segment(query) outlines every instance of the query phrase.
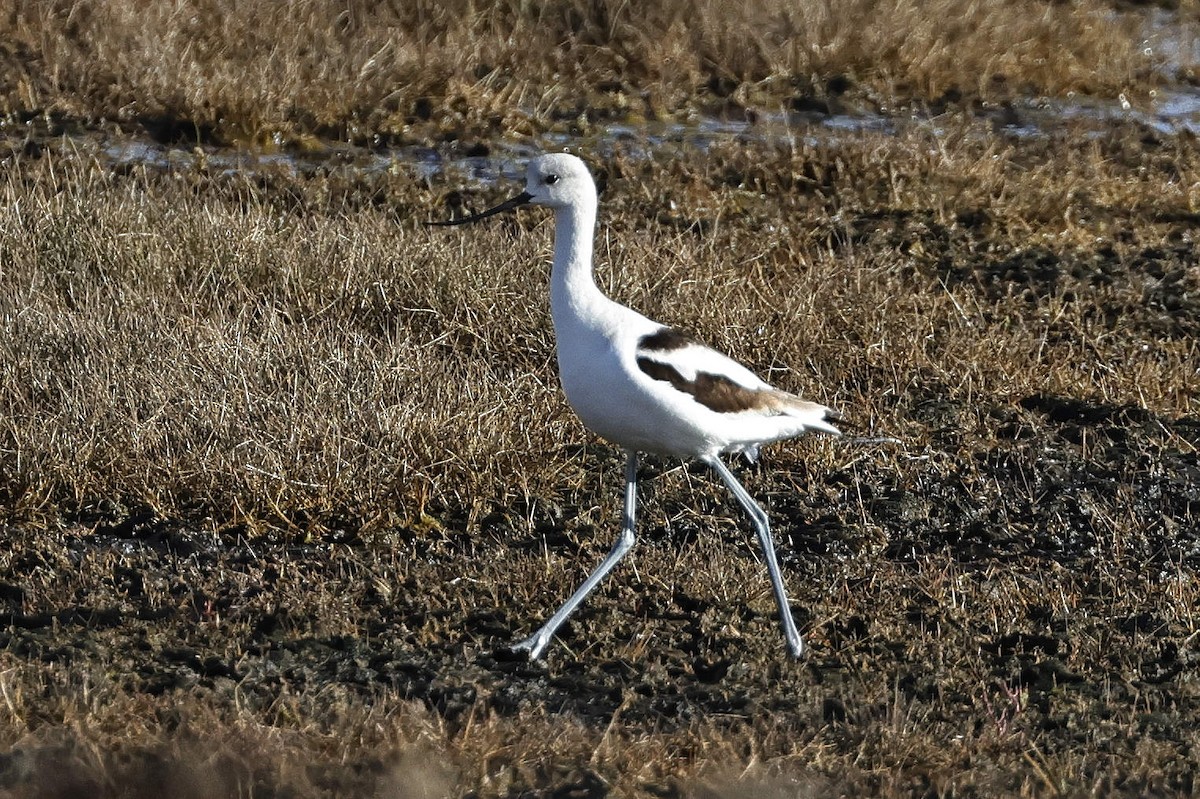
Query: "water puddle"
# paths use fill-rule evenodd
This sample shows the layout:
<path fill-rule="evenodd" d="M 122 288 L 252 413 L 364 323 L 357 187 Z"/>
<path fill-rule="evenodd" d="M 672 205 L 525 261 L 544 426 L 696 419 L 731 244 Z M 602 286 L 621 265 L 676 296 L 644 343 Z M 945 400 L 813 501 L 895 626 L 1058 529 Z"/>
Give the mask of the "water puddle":
<path fill-rule="evenodd" d="M 584 135 L 566 131 L 550 132 L 523 141 L 501 140 L 487 147 L 471 147 L 465 152 L 452 146 L 439 148 L 418 145 L 375 149 L 334 142 L 301 152 L 287 149 L 271 151 L 204 146 L 170 146 L 143 139 L 87 133 L 62 137 L 77 154 L 91 156 L 117 168 L 141 166 L 165 170 L 191 170 L 203 168 L 213 175 L 280 170 L 296 176 L 345 167 L 369 176 L 402 169 L 426 181 L 444 173 L 485 182 L 518 178 L 524 173 L 520 163 L 541 152 L 571 147 L 589 150 L 604 158 L 618 152 L 631 157 L 650 157 L 667 149 L 703 150 L 726 143 L 765 143 L 828 142 L 869 132 L 892 134 L 897 130 L 896 122 L 880 114 L 765 114 L 752 122 L 703 117 L 688 120 L 633 123 L 618 122 L 597 127 Z"/>
<path fill-rule="evenodd" d="M 1155 90 L 1149 109 L 1135 108 L 1123 95 L 1113 102 L 1083 97 L 1069 97 L 1065 99 L 1042 98 L 1006 108 L 1003 114 L 998 116 L 1003 130 L 1021 138 L 1039 138 L 1069 126 L 1073 131 L 1100 135 L 1115 125 L 1137 124 L 1160 135 L 1169 136 L 1185 133 L 1195 135 L 1200 134 L 1200 90 L 1192 89 Z"/>
<path fill-rule="evenodd" d="M 521 178 L 522 162 L 539 152 L 569 147 L 589 151 L 599 157 L 609 157 L 618 152 L 627 157 L 650 158 L 667 152 L 704 150 L 728 144 L 831 146 L 869 136 L 891 136 L 918 127 L 941 132 L 946 119 L 923 111 L 893 116 L 870 112 L 850 114 L 783 113 L 759 115 L 754 121 L 702 118 L 632 124 L 620 122 L 597 127 L 586 134 L 560 131 L 518 141 L 502 141 L 465 150 L 457 147 L 408 146 L 374 149 L 333 142 L 301 152 L 292 150 L 265 151 L 203 146 L 169 146 L 142 139 L 92 134 L 65 137 L 76 153 L 92 156 L 115 167 L 143 166 L 163 170 L 204 170 L 217 175 L 260 171 L 283 172 L 298 176 L 345 169 L 369 176 L 400 170 L 425 182 L 443 176 L 468 182 L 506 181 Z M 1135 125 L 1162 136 L 1200 135 L 1200 89 L 1179 86 L 1158 91 L 1147 108 L 1135 107 L 1123 97 L 1107 100 L 1079 96 L 1061 99 L 1039 98 L 977 109 L 971 118 L 990 134 L 1008 135 L 1021 140 L 1036 140 L 1069 131 L 1072 135 L 1101 136 L 1120 126 Z"/>

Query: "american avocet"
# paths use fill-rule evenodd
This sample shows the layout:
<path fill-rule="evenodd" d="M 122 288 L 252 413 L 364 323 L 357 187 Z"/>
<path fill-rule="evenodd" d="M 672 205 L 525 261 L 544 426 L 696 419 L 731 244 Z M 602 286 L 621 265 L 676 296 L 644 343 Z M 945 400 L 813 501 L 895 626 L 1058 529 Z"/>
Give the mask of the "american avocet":
<path fill-rule="evenodd" d="M 800 657 L 804 647 L 791 614 L 766 515 L 719 457 L 723 453 L 743 453 L 753 461 L 760 445 L 798 436 L 812 430 L 840 434 L 831 423 L 839 418 L 831 409 L 772 387 L 742 365 L 678 331 L 654 321 L 604 296 L 593 279 L 592 250 L 598 200 L 592 177 L 582 160 L 570 154 L 545 154 L 528 164 L 525 191 L 488 211 L 435 225 L 457 225 L 477 221 L 525 204 L 549 206 L 555 213 L 554 258 L 550 281 L 551 306 L 561 380 L 568 400 L 587 428 L 627 451 L 622 529 L 610 553 L 553 616 L 536 633 L 512 647 L 537 659 L 566 618 L 634 545 L 638 452 L 701 459 L 718 474 L 751 517 L 763 550 L 788 647 L 794 657 Z"/>

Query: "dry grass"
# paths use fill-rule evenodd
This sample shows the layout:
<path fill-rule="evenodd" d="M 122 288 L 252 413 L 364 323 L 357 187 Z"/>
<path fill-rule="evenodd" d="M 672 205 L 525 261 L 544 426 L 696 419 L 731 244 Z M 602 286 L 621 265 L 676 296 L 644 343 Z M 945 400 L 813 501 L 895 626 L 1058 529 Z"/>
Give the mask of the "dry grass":
<path fill-rule="evenodd" d="M 521 341 L 542 325 L 539 305 L 527 297 L 501 311 L 494 283 L 524 266 L 506 262 L 499 273 L 465 268 L 449 247 L 408 226 L 405 234 L 383 210 L 309 215 L 260 197 L 249 181 L 204 198 L 170 181 L 117 181 L 90 167 L 38 164 L 8 172 L 5 290 L 8 332 L 4 382 L 13 389 L 5 419 L 32 423 L 25 433 L 9 429 L 12 454 L 29 499 L 84 507 L 102 495 L 165 510 L 191 504 L 233 515 L 275 507 L 319 515 L 347 511 L 356 515 L 414 501 L 436 476 L 442 484 L 466 484 L 464 470 L 500 476 L 511 469 L 504 456 L 538 444 L 495 438 L 498 425 L 487 422 L 504 403 L 481 409 L 480 404 L 527 394 L 548 395 L 551 389 L 533 367 L 543 367 L 547 341 Z M 525 308 L 530 316 L 501 326 L 498 316 Z M 33 194 L 17 196 L 29 178 L 40 184 Z M 58 482 L 71 473 L 73 488 Z"/>
<path fill-rule="evenodd" d="M 1101 134 L 1060 129 L 1037 140 L 1008 139 L 971 114 L 985 103 L 1071 91 L 1141 100 L 1170 77 L 1190 80 L 1195 4 L 1177 9 L 1179 54 L 1158 47 L 1154 10 L 1088 2 L 617 3 L 97 2 L 10 3 L 0 20 L 0 250 L 0 796 L 379 797 L 1188 796 L 1197 790 L 1200 363 L 1199 169 L 1194 142 L 1118 122 Z M 650 460 L 643 471 L 638 550 L 562 631 L 543 667 L 498 659 L 496 647 L 535 627 L 608 547 L 619 505 L 620 456 L 581 429 L 558 390 L 546 298 L 550 227 L 537 211 L 463 231 L 427 230 L 418 222 L 510 193 L 445 173 L 429 181 L 402 163 L 380 173 L 344 160 L 230 170 L 202 155 L 173 170 L 109 165 L 86 138 L 46 138 L 82 123 L 142 128 L 160 140 L 307 145 L 332 137 L 375 143 L 586 129 L 597 120 L 822 108 L 890 111 L 902 106 L 968 110 L 891 134 L 663 147 L 652 158 L 584 153 L 604 185 L 598 279 L 617 299 L 696 332 L 786 388 L 838 406 L 863 427 L 902 438 L 898 448 L 813 440 L 775 447 L 743 479 L 768 506 L 810 655 L 799 665 L 784 661 L 769 589 L 743 521 L 703 470 Z"/>
<path fill-rule="evenodd" d="M 407 140 L 538 130 L 591 117 L 652 118 L 700 109 L 732 111 L 863 103 L 871 107 L 1002 101 L 1018 96 L 1078 92 L 1143 99 L 1174 68 L 1189 75 L 1195 7 L 1183 3 L 1180 56 L 1159 45 L 1148 9 L 1128 10 L 1095 0 L 1065 4 L 1018 0 L 999 3 L 890 1 L 702 3 L 661 0 L 651 3 L 374 3 L 314 0 L 296 3 L 211 1 L 168 3 L 67 0 L 51 3 L 16 2 L 0 19 L 0 108 L 11 113 L 142 124 L 162 137 L 237 142 L 303 142 L 313 134 L 371 142 L 373 136 Z"/>
<path fill-rule="evenodd" d="M 494 647 L 533 627 L 607 547 L 618 510 L 619 456 L 580 428 L 557 389 L 546 296 L 549 225 L 537 211 L 466 231 L 429 231 L 418 224 L 460 199 L 479 206 L 513 187 L 462 190 L 459 179 L 326 166 L 316 171 L 110 168 L 62 144 L 7 158 L 0 179 L 0 493 L 8 524 L 0 565 L 0 769 L 0 795 L 363 796 L 990 796 L 1190 795 L 1196 788 L 1197 533 L 1200 279 L 1195 253 L 1200 167 L 1192 142 L 1116 127 L 1106 135 L 1008 141 L 972 119 L 947 119 L 938 127 L 790 145 L 753 142 L 592 162 L 604 182 L 599 280 L 615 297 L 697 332 L 788 389 L 837 405 L 866 427 L 902 437 L 903 447 L 869 449 L 821 439 L 774 447 L 746 482 L 772 511 L 797 614 L 813 653 L 798 667 L 783 660 L 768 587 L 743 521 L 702 471 L 647 463 L 638 553 L 565 629 L 544 669 L 495 659 Z"/>
<path fill-rule="evenodd" d="M 84 511 L 114 501 L 172 517 L 196 512 L 232 522 L 302 530 L 383 528 L 418 523 L 429 502 L 472 518 L 494 506 L 548 494 L 584 479 L 578 460 L 555 454 L 585 438 L 557 392 L 545 298 L 547 234 L 516 235 L 504 224 L 451 235 L 416 224 L 438 213 L 431 194 L 401 175 L 361 178 L 363 194 L 410 199 L 395 211 L 343 199 L 346 187 L 284 176 L 112 175 L 93 165 L 52 157 L 10 166 L 0 187 L 0 303 L 4 316 L 0 377 L 7 505 L 22 517 Z M 768 155 L 718 151 L 662 171 L 619 158 L 610 168 L 602 282 L 649 313 L 694 330 L 784 384 L 924 446 L 929 434 L 910 413 L 932 391 L 967 407 L 1048 392 L 1171 415 L 1195 413 L 1196 346 L 1185 316 L 1198 276 L 1186 263 L 1159 274 L 1125 266 L 1152 249 L 1166 258 L 1191 236 L 1185 226 L 1200 198 L 1185 181 L 1154 181 L 1149 169 L 1186 174 L 1195 155 L 1174 146 L 1124 164 L 1117 144 L 1029 156 L 1016 149 L 978 142 L 968 131 L 935 139 L 919 131 L 840 145 L 836 155 L 811 148 Z M 645 224 L 673 199 L 710 232 L 699 234 L 689 218 Z M 988 440 L 990 419 L 958 418 L 968 435 Z M 519 224 L 539 227 L 533 213 Z"/>

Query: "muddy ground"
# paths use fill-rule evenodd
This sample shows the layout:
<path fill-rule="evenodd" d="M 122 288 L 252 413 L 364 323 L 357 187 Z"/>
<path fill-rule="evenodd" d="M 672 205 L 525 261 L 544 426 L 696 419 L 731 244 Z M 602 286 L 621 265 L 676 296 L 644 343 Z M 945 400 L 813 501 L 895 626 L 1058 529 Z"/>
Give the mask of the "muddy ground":
<path fill-rule="evenodd" d="M 505 797 L 698 796 L 1188 796 L 1200 791 L 1200 420 L 1196 407 L 1200 290 L 1195 214 L 1174 170 L 1195 145 L 1135 130 L 1109 142 L 1011 144 L 995 174 L 1047 172 L 1048 198 L 1060 172 L 1088 187 L 1103 181 L 1074 173 L 1070 153 L 1095 146 L 1105 189 L 1032 210 L 1009 198 L 1030 188 L 1014 176 L 985 197 L 947 200 L 921 138 L 904 163 L 892 138 L 855 136 L 845 149 L 793 160 L 753 143 L 728 163 L 676 160 L 660 171 L 628 158 L 611 166 L 614 241 L 656 226 L 701 253 L 780 229 L 779 196 L 819 244 L 805 251 L 794 234 L 761 260 L 766 310 L 825 253 L 889 284 L 879 299 L 918 286 L 963 324 L 922 334 L 946 368 L 913 370 L 890 354 L 861 357 L 874 344 L 827 308 L 828 348 L 854 353 L 830 376 L 841 398 L 863 397 L 894 430 L 841 408 L 863 433 L 897 435 L 898 445 L 814 438 L 769 448 L 759 465 L 736 467 L 771 516 L 796 618 L 810 650 L 798 663 L 788 659 L 749 523 L 703 467 L 650 458 L 643 464 L 638 548 L 565 626 L 540 663 L 529 664 L 505 649 L 541 624 L 610 547 L 619 513 L 621 453 L 573 428 L 506 399 L 529 489 L 518 502 L 460 496 L 496 477 L 442 493 L 400 523 L 364 523 L 384 502 L 371 486 L 346 501 L 361 516 L 351 525 L 332 511 L 307 528 L 295 496 L 275 517 L 237 493 L 246 507 L 188 502 L 184 476 L 169 515 L 145 501 L 90 496 L 94 482 L 31 473 L 28 453 L 1 439 L 7 503 L 0 584 L 0 796 L 449 796 Z M 152 213 L 162 184 L 219 212 L 244 200 L 252 216 L 332 219 L 393 198 L 354 186 L 337 201 L 309 202 L 299 178 L 273 195 L 269 177 L 252 177 L 266 201 L 200 169 L 146 178 L 129 166 L 111 170 L 137 213 Z M 553 386 L 552 361 L 534 330 L 520 353 L 500 351 L 465 324 L 443 354 L 446 362 L 511 359 L 509 379 L 539 367 Z M 1047 350 L 1045 385 L 997 385 L 978 364 L 1039 358 Z M 115 484 L 135 485 L 138 470 L 110 461 L 95 468 Z M 64 252 L 90 218 L 85 207 L 61 225 Z M 670 306 L 673 295 L 649 280 L 627 293 Z M 258 294 L 288 303 L 283 278 L 266 271 Z M 1007 331 L 1029 332 L 1037 352 L 1004 351 Z M 382 341 L 391 333 L 388 305 L 362 326 Z M 967 352 L 969 386 L 941 353 Z M 636 172 L 674 172 L 639 195 Z M 1136 396 L 1137 368 L 1157 381 L 1148 401 Z M 12 158 L 59 158 L 49 140 Z M 953 349 L 953 336 L 980 336 L 978 350 Z M 565 441 L 520 430 L 552 424 Z M 970 138 L 955 163 L 980 161 Z M 887 343 L 905 353 L 901 331 L 887 330 Z M 526 275 L 539 302 L 545 275 Z M 329 173 L 310 181 L 333 197 Z M 758 191 L 755 169 L 778 181 Z M 832 359 L 821 350 L 812 369 L 819 374 Z M 39 501 L 38 486 L 68 499 Z M 307 296 L 289 312 L 301 323 Z"/>
<path fill-rule="evenodd" d="M 742 473 L 772 513 L 797 619 L 811 649 L 798 664 L 787 659 L 749 528 L 702 468 L 651 460 L 643 470 L 642 536 L 635 557 L 588 601 L 537 665 L 509 656 L 504 645 L 533 630 L 609 546 L 615 513 L 598 526 L 576 524 L 581 510 L 552 497 L 496 512 L 468 530 L 465 521 L 395 530 L 385 539 L 302 543 L 287 535 L 246 537 L 236 527 L 161 519 L 148 509 L 110 505 L 51 529 L 7 527 L 0 594 L 0 647 L 9 720 L 31 731 L 0 759 L 2 795 L 152 795 L 166 785 L 198 797 L 253 786 L 253 796 L 416 794 L 410 773 L 436 794 L 578 797 L 617 795 L 909 795 L 1190 795 L 1200 789 L 1200 642 L 1195 605 L 1200 554 L 1200 420 L 1045 393 L 956 404 L 931 380 L 902 399 L 931 436 L 928 448 L 805 442 Z M 341 759 L 314 757 L 289 771 L 253 746 L 212 752 L 212 711 L 227 721 L 248 714 L 268 726 L 337 731 L 337 708 L 374 706 L 435 720 L 440 778 L 378 746 Z M 983 291 L 1038 291 L 1058 281 L 1104 281 L 1132 267 L 1126 259 L 1069 264 L 1035 252 L 1021 259 L 956 264 L 944 278 L 975 281 Z M 1196 336 L 1195 250 L 1182 246 L 1137 260 L 1163 273 L 1162 292 L 1135 309 L 1109 309 L 1167 339 Z M 674 763 L 705 762 L 707 742 L 721 741 L 731 773 L 657 767 L 642 775 L 601 750 L 610 734 L 627 748 L 647 736 L 675 742 Z M 508 740 L 530 716 L 599 744 L 589 759 L 545 749 L 538 757 Z M 111 748 L 94 746 L 80 709 L 111 701 L 133 708 L 137 729 Z M 618 454 L 597 443 L 565 455 L 602 475 L 611 508 L 620 481 Z M 842 468 L 815 474 L 804 467 L 806 447 L 840 447 Z M 504 741 L 480 764 L 470 742 L 483 718 Z M 225 776 L 201 780 L 187 763 L 198 759 Z M 731 585 L 711 584 L 715 560 Z M 754 783 L 743 780 L 753 765 L 769 764 Z M 980 425 L 994 430 L 992 443 L 981 447 Z"/>

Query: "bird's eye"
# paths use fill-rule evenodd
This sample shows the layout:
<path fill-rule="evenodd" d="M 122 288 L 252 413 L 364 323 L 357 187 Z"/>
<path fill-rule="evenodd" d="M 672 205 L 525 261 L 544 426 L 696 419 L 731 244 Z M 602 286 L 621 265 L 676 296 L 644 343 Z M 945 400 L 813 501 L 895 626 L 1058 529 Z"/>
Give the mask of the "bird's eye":
<path fill-rule="evenodd" d="M 544 183 L 548 185 L 552 185 L 558 182 L 560 178 L 557 174 L 548 174 L 544 179 Z"/>

